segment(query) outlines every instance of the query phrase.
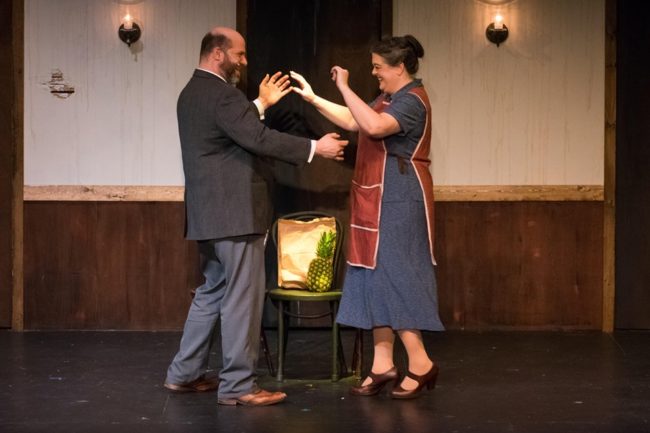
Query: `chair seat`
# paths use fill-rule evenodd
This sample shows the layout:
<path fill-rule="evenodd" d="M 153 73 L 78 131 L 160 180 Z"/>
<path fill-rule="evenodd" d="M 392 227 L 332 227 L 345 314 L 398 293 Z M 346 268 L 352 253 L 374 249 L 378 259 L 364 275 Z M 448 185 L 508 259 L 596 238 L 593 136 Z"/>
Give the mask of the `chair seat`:
<path fill-rule="evenodd" d="M 313 301 L 337 301 L 341 299 L 342 294 L 341 290 L 324 292 L 312 292 L 307 290 L 291 289 L 277 288 L 269 291 L 269 295 L 273 300 L 290 301 L 304 301 L 308 302 Z"/>

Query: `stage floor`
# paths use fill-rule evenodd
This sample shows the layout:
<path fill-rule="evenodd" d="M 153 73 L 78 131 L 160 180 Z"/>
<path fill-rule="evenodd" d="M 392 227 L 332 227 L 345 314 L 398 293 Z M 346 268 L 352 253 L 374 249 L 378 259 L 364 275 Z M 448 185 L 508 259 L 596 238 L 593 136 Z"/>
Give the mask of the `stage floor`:
<path fill-rule="evenodd" d="M 610 335 L 593 332 L 519 332 L 485 333 L 451 332 L 425 334 L 427 347 L 442 368 L 436 389 L 413 401 L 393 401 L 385 394 L 368 398 L 348 396 L 347 390 L 354 379 L 348 376 L 336 383 L 330 381 L 330 346 L 328 330 L 291 330 L 286 362 L 286 382 L 278 383 L 270 376 L 262 359 L 259 365 L 262 387 L 287 391 L 288 399 L 280 405 L 260 408 L 216 406 L 216 394 L 172 394 L 162 387 L 166 369 L 178 346 L 180 332 L 0 332 L 0 432 L 253 432 L 258 433 L 421 432 L 434 433 L 457 432 L 586 432 L 650 432 L 650 332 L 618 332 Z M 345 352 L 350 363 L 354 331 L 343 330 Z M 365 333 L 366 364 L 371 360 L 371 334 Z M 220 351 L 215 347 L 210 364 L 218 368 Z M 266 330 L 274 354 L 276 331 Z M 404 360 L 400 346 L 397 364 L 403 368 Z"/>

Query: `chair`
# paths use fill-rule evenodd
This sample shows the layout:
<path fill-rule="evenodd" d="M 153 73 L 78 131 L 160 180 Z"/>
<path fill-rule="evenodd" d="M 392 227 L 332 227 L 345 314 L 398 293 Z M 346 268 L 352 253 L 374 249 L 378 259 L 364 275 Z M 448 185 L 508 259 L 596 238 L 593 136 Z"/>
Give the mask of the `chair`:
<path fill-rule="evenodd" d="M 278 358 L 276 379 L 281 382 L 284 378 L 284 365 L 288 333 L 287 318 L 291 317 L 303 319 L 316 319 L 330 315 L 332 330 L 332 382 L 340 379 L 341 366 L 345 372 L 347 368 L 341 347 L 339 326 L 335 319 L 342 293 L 340 287 L 336 287 L 331 291 L 319 293 L 305 290 L 287 289 L 279 287 L 269 291 L 269 298 L 277 306 L 278 322 L 278 335 L 277 344 Z M 303 314 L 292 312 L 289 305 L 294 302 L 329 302 L 329 308 L 325 312 L 317 314 Z M 341 256 L 341 248 L 343 244 L 343 232 L 340 222 L 336 219 L 336 244 L 333 261 L 334 271 L 333 285 L 337 283 Z M 309 221 L 317 218 L 332 217 L 324 212 L 301 212 L 284 215 L 280 219 L 292 219 L 300 221 Z M 278 221 L 276 220 L 271 229 L 271 236 L 276 248 L 278 247 Z"/>

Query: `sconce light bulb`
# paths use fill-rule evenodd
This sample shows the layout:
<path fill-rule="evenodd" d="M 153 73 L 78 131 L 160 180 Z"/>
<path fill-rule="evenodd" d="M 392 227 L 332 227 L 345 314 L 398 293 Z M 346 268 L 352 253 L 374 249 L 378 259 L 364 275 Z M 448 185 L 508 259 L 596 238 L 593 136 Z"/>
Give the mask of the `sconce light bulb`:
<path fill-rule="evenodd" d="M 124 18 L 123 20 L 123 24 L 125 29 L 128 30 L 132 29 L 133 25 L 133 19 L 129 13 L 127 13 Z"/>
<path fill-rule="evenodd" d="M 494 19 L 494 25 L 495 29 L 502 29 L 503 27 L 503 17 L 499 14 L 497 14 Z"/>

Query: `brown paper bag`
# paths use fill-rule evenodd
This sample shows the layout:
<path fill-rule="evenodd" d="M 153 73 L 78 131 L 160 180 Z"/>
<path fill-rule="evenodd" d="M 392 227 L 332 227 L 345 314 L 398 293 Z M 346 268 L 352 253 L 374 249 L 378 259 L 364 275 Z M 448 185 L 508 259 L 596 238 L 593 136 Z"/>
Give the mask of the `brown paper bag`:
<path fill-rule="evenodd" d="M 334 217 L 320 218 L 309 221 L 300 221 L 288 219 L 278 219 L 278 245 L 277 249 L 278 257 L 278 286 L 283 288 L 302 289 L 307 289 L 306 283 L 309 264 L 316 256 L 316 250 L 318 242 L 323 232 L 331 231 L 336 232 L 336 223 Z"/>

